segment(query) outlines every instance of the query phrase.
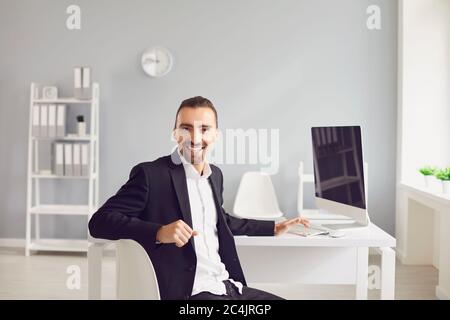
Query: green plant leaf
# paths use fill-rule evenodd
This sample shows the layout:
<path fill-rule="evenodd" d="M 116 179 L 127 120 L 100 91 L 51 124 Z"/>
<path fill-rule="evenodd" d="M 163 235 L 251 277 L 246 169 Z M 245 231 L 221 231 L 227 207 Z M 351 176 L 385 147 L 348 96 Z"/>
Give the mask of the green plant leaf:
<path fill-rule="evenodd" d="M 435 174 L 438 168 L 429 166 L 425 166 L 420 168 L 419 167 L 419 172 L 425 176 L 430 176 Z"/>
<path fill-rule="evenodd" d="M 434 174 L 437 179 L 444 181 L 450 181 L 450 167 L 448 167 L 446 168 L 437 170 Z"/>

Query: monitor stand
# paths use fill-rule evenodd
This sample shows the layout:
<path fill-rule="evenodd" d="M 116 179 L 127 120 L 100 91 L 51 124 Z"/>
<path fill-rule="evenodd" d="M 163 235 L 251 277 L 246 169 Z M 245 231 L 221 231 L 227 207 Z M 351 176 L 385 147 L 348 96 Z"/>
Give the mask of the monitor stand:
<path fill-rule="evenodd" d="M 362 224 L 355 221 L 355 220 L 348 217 L 331 213 L 325 210 L 319 209 L 316 214 L 308 216 L 312 225 L 318 228 L 322 228 L 330 230 L 337 230 L 335 231 L 349 229 L 364 228 L 368 226 L 363 224 Z M 370 219 L 368 217 L 369 223 L 370 225 Z"/>
<path fill-rule="evenodd" d="M 320 226 L 327 229 L 334 230 L 342 230 L 347 229 L 362 228 L 366 226 L 359 224 L 355 222 L 351 223 L 321 223 Z"/>
<path fill-rule="evenodd" d="M 306 209 L 308 210 L 303 210 L 301 216 L 310 220 L 315 220 L 319 221 L 324 220 L 342 220 L 350 222 L 355 221 L 347 216 L 335 214 L 325 210 L 321 209 Z"/>

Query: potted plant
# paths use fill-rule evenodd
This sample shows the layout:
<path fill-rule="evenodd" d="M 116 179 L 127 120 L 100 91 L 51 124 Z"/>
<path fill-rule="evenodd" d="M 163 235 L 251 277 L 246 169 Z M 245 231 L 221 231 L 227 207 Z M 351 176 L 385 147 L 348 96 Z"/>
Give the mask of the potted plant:
<path fill-rule="evenodd" d="M 443 193 L 449 193 L 450 189 L 450 167 L 446 167 L 448 168 L 441 169 L 436 171 L 435 173 L 435 177 L 440 180 L 441 180 Z"/>
<path fill-rule="evenodd" d="M 421 168 L 420 167 L 419 172 L 424 176 L 425 186 L 425 187 L 429 187 L 430 185 L 430 179 L 434 177 L 434 175 L 437 170 L 435 167 L 427 166 L 425 166 Z"/>

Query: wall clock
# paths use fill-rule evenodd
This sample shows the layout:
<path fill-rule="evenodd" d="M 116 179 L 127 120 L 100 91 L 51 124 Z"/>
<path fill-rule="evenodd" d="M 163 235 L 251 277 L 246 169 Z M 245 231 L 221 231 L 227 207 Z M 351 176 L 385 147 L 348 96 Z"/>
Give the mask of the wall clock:
<path fill-rule="evenodd" d="M 155 47 L 145 51 L 142 56 L 141 61 L 142 67 L 145 73 L 153 77 L 161 77 L 167 74 L 171 70 L 173 63 L 172 55 L 166 48 L 162 47 Z"/>

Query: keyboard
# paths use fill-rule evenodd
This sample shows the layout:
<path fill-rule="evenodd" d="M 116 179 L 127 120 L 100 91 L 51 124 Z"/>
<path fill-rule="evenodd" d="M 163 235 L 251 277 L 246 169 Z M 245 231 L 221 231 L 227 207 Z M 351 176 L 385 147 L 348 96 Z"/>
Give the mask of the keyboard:
<path fill-rule="evenodd" d="M 312 225 L 308 228 L 301 224 L 291 226 L 288 232 L 291 233 L 306 237 L 309 237 L 319 235 L 327 235 L 329 234 L 329 230 L 325 228 L 319 227 L 321 226 Z"/>

